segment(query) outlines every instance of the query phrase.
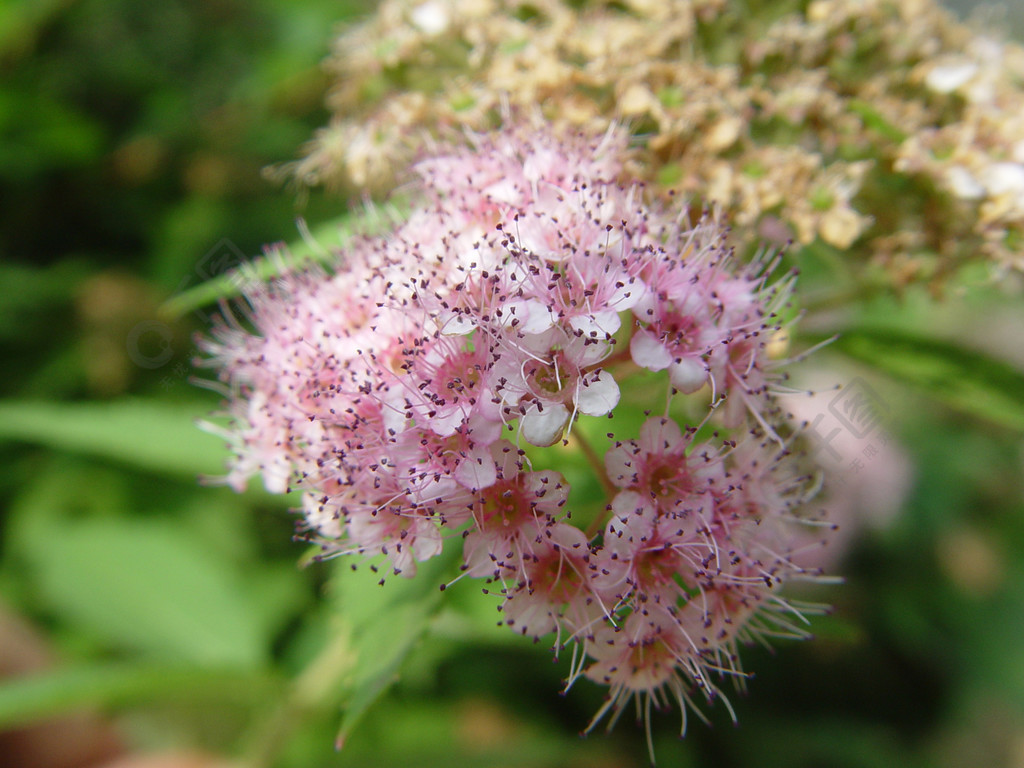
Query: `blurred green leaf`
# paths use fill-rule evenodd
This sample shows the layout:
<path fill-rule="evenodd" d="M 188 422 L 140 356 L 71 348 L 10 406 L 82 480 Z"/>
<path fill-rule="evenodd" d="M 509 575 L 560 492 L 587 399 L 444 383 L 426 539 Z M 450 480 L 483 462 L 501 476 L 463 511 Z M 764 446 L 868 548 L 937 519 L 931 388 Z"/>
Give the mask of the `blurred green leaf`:
<path fill-rule="evenodd" d="M 856 328 L 842 334 L 831 347 L 894 378 L 917 387 L 958 410 L 1019 431 L 1024 431 L 1024 375 L 1008 364 L 981 353 L 943 341 L 890 329 Z"/>
<path fill-rule="evenodd" d="M 39 588 L 47 604 L 64 618 L 79 624 L 117 649 L 126 647 L 171 659 L 214 665 L 252 667 L 265 660 L 266 646 L 259 617 L 248 601 L 239 576 L 221 560 L 210 559 L 188 538 L 162 522 L 119 520 L 91 520 L 66 526 L 36 559 L 39 571 Z"/>
<path fill-rule="evenodd" d="M 194 478 L 201 474 L 223 474 L 227 452 L 221 439 L 202 432 L 194 423 L 197 416 L 205 415 L 206 405 L 171 405 L 153 401 L 121 400 L 116 402 L 68 404 L 45 402 L 0 401 L 0 439 L 24 441 L 115 460 L 143 469 L 179 477 Z"/>
<path fill-rule="evenodd" d="M 358 646 L 359 664 L 336 742 L 340 747 L 371 706 L 396 680 L 401 664 L 423 635 L 439 601 L 434 599 L 420 602 L 411 602 L 385 609 L 388 613 L 387 620 L 363 628 Z"/>
<path fill-rule="evenodd" d="M 27 321 L 31 320 L 46 324 L 46 328 L 52 330 L 55 306 L 68 304 L 88 274 L 88 266 L 82 261 L 70 258 L 44 268 L 31 267 L 11 262 L 0 264 L 0 338 L 25 343 Z M 37 343 L 34 337 L 30 337 L 31 341 Z"/>
<path fill-rule="evenodd" d="M 400 201 L 393 201 L 383 208 L 367 207 L 360 211 L 349 213 L 323 225 L 299 241 L 270 249 L 268 257 L 256 260 L 241 272 L 235 269 L 219 275 L 206 282 L 175 295 L 163 305 L 162 310 L 166 317 L 179 317 L 191 311 L 221 300 L 239 296 L 251 281 L 262 282 L 291 270 L 306 268 L 315 264 L 331 264 L 337 260 L 337 252 L 357 233 L 372 234 L 383 230 L 386 225 L 401 218 L 406 205 Z"/>
<path fill-rule="evenodd" d="M 92 518 L 127 516 L 131 511 L 129 476 L 116 468 L 100 466 L 71 455 L 52 455 L 44 457 L 32 457 L 31 471 L 19 492 L 12 498 L 4 513 L 2 556 L 0 560 L 0 577 L 5 580 L 0 592 L 11 604 L 23 606 L 30 615 L 38 610 L 38 592 L 35 579 L 37 561 L 48 558 L 49 542 L 62 533 L 68 520 Z"/>
<path fill-rule="evenodd" d="M 824 717 L 816 713 L 799 721 L 769 718 L 758 724 L 743 724 L 739 748 L 739 764 L 755 764 L 762 768 L 790 768 L 794 766 L 829 766 L 833 768 L 886 768 L 897 765 L 907 768 L 923 768 L 928 763 L 916 757 L 893 728 L 882 725 Z"/>
<path fill-rule="evenodd" d="M 191 702 L 203 697 L 210 697 L 259 701 L 262 697 L 273 695 L 274 681 L 263 675 L 229 669 L 181 666 L 119 664 L 106 666 L 81 666 L 55 670 L 25 678 L 9 680 L 0 685 L 0 731 L 87 707 L 119 707 L 176 697 L 181 697 Z"/>
<path fill-rule="evenodd" d="M 35 39 L 52 16 L 67 4 L 69 0 L 6 0 L 0 4 L 0 57 L 16 59 L 32 49 Z"/>
<path fill-rule="evenodd" d="M 269 639 L 274 637 L 291 620 L 307 608 L 310 601 L 310 594 L 303 576 L 295 564 L 280 564 L 265 562 L 245 575 L 244 587 L 261 633 Z"/>
<path fill-rule="evenodd" d="M 455 548 L 420 565 L 415 580 L 392 575 L 381 585 L 381 577 L 389 568 L 381 557 L 353 569 L 349 564 L 337 565 L 332 583 L 335 613 L 321 628 L 316 650 L 304 649 L 308 656 L 288 695 L 253 732 L 246 752 L 250 761 L 258 765 L 268 763 L 287 733 L 318 713 L 332 712 L 340 703 L 344 710 L 343 720 L 335 741 L 339 750 L 367 711 L 396 680 L 402 663 L 419 642 L 442 603 L 439 586 L 456 570 Z"/>
<path fill-rule="evenodd" d="M 350 693 L 337 741 L 341 746 L 369 708 L 396 679 L 402 662 L 416 646 L 442 603 L 439 586 L 451 577 L 445 573 L 454 571 L 455 554 L 459 547 L 449 547 L 445 553 L 420 565 L 415 579 L 390 576 L 383 586 L 377 584 L 381 576 L 367 567 L 340 572 L 334 581 L 341 620 L 352 631 L 355 666 L 348 689 Z"/>
<path fill-rule="evenodd" d="M 102 127 L 87 115 L 80 113 L 67 104 L 53 99 L 41 92 L 26 93 L 0 88 L 0 136 L 4 140 L 0 144 L 0 178 L 18 180 L 29 179 L 54 168 L 83 165 L 97 158 L 102 149 L 104 139 Z"/>

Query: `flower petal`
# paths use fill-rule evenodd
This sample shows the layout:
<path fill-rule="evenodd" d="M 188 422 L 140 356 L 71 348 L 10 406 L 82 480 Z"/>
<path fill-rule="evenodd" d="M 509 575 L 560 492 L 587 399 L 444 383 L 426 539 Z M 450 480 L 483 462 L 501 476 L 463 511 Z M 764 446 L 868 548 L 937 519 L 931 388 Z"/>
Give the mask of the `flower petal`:
<path fill-rule="evenodd" d="M 685 394 L 691 394 L 699 390 L 706 382 L 708 378 L 708 372 L 703 362 L 698 359 L 684 358 L 670 365 L 670 380 L 676 389 Z"/>
<path fill-rule="evenodd" d="M 552 404 L 542 407 L 535 402 L 520 419 L 520 433 L 525 440 L 531 444 L 540 447 L 545 447 L 553 445 L 561 438 L 567 423 L 570 417 L 570 413 L 566 407 L 560 404 Z"/>
<path fill-rule="evenodd" d="M 601 416 L 607 414 L 618 404 L 620 397 L 619 387 L 613 376 L 606 371 L 601 370 L 591 377 L 583 381 L 575 397 L 575 404 L 579 412 L 592 416 Z"/>
<path fill-rule="evenodd" d="M 639 366 L 648 370 L 655 371 L 665 370 L 672 362 L 671 352 L 656 337 L 653 333 L 645 330 L 637 330 L 630 341 L 630 350 L 633 361 Z"/>

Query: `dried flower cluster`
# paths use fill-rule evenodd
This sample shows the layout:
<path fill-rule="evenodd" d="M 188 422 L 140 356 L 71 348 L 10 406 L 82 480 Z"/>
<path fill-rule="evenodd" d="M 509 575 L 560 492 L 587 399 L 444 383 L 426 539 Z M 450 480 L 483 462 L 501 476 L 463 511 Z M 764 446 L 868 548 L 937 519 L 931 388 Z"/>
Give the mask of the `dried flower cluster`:
<path fill-rule="evenodd" d="M 275 493 L 293 489 L 304 496 L 304 533 L 329 555 L 385 555 L 394 573 L 409 576 L 446 546 L 461 547 L 463 575 L 485 579 L 501 594 L 504 623 L 535 639 L 554 632 L 556 649 L 574 645 L 570 682 L 582 674 L 611 688 L 604 714 L 635 700 L 644 707 L 717 697 L 722 676 L 742 680 L 736 644 L 772 636 L 802 636 L 800 610 L 778 594 L 785 581 L 817 575 L 795 564 L 807 542 L 804 507 L 812 485 L 778 428 L 768 347 L 792 285 L 789 277 L 768 285 L 765 265 L 742 266 L 734 260 L 719 221 L 646 203 L 641 187 L 619 183 L 628 137 L 614 126 L 596 139 L 560 133 L 532 124 L 472 137 L 469 147 L 451 147 L 418 163 L 417 206 L 390 236 L 362 238 L 340 255 L 333 273 L 296 273 L 250 291 L 246 314 L 255 334 L 229 315 L 205 344 L 208 360 L 231 390 L 232 427 L 225 432 L 238 453 L 228 480 L 237 489 L 256 473 Z M 590 511 L 575 509 L 573 489 L 555 468 L 577 440 L 604 495 Z M 705 413 L 690 424 L 679 417 L 681 399 Z"/>
<path fill-rule="evenodd" d="M 1024 49 L 991 36 L 973 33 L 930 0 L 814 0 L 798 11 L 791 3 L 750 3 L 739 0 L 634 0 L 623 2 L 548 0 L 385 0 L 371 19 L 341 35 L 329 64 L 337 79 L 329 104 L 336 117 L 318 133 L 305 158 L 288 169 L 301 181 L 387 190 L 431 127 L 461 124 L 480 130 L 492 124 L 503 99 L 523 108 L 541 104 L 550 120 L 599 130 L 625 118 L 639 143 L 630 171 L 656 186 L 723 205 L 740 239 L 817 242 L 849 251 L 848 268 L 856 281 L 898 287 L 914 281 L 930 281 L 938 288 L 948 274 L 973 258 L 1024 269 Z"/>

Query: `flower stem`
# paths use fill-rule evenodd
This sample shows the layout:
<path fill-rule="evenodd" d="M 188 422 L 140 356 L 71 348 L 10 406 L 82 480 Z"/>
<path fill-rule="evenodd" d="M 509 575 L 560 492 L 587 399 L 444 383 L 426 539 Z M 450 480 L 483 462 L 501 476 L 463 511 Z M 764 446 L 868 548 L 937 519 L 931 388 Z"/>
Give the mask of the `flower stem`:
<path fill-rule="evenodd" d="M 579 445 L 584 455 L 594 470 L 595 475 L 605 492 L 610 498 L 616 494 L 617 490 L 608 477 L 604 466 L 603 461 L 590 444 L 577 429 L 572 433 L 572 437 Z"/>
<path fill-rule="evenodd" d="M 594 471 L 595 476 L 609 500 L 617 494 L 618 490 L 611 482 L 608 476 L 602 459 L 578 429 L 573 431 L 572 437 L 579 446 L 583 454 Z M 603 527 L 605 523 L 605 515 L 599 514 L 586 529 L 585 534 L 588 539 L 593 538 Z"/>

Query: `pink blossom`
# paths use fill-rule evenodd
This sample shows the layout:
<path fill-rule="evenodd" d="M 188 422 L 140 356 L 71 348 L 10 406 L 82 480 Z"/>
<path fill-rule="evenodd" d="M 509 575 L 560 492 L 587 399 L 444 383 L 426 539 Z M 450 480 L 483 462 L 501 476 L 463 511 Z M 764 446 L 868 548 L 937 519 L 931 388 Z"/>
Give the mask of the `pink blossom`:
<path fill-rule="evenodd" d="M 541 334 L 526 335 L 511 342 L 495 369 L 495 392 L 501 398 L 504 412 L 511 418 L 520 417 L 520 433 L 527 442 L 540 446 L 550 446 L 559 440 L 570 421 L 578 413 L 594 416 L 603 416 L 610 412 L 619 401 L 619 390 L 613 376 L 596 366 L 607 354 L 607 347 L 586 337 L 569 333 L 561 327 L 555 327 Z"/>
<path fill-rule="evenodd" d="M 473 527 L 465 537 L 465 566 L 469 576 L 500 576 L 518 573 L 525 553 L 543 537 L 539 532 L 555 523 L 567 500 L 569 489 L 560 475 L 554 472 L 524 472 L 519 452 L 507 440 L 492 444 L 492 453 L 497 464 L 497 479 L 494 483 L 476 493 L 469 506 Z"/>
<path fill-rule="evenodd" d="M 462 539 L 462 574 L 500 585 L 504 624 L 534 639 L 555 632 L 554 650 L 575 643 L 570 682 L 584 675 L 609 687 L 608 699 L 594 722 L 634 701 L 643 708 L 719 698 L 720 678 L 740 675 L 738 644 L 767 637 L 800 635 L 804 610 L 780 596 L 785 583 L 818 573 L 799 565 L 813 474 L 780 431 L 767 344 L 790 292 L 790 279 L 768 285 L 770 259 L 742 267 L 731 253 L 722 222 L 708 212 L 693 226 L 687 212 L 649 204 L 641 186 L 621 182 L 628 136 L 616 126 L 602 136 L 562 135 L 536 122 L 525 122 L 435 149 L 414 167 L 413 211 L 386 236 L 358 238 L 326 269 L 292 273 L 249 289 L 247 304 L 218 323 L 202 346 L 229 395 L 229 427 L 216 427 L 236 451 L 226 480 L 239 491 L 256 474 L 272 492 L 297 491 L 302 499 L 300 531 L 328 556 L 382 557 L 393 572 L 407 578 L 454 539 Z M 607 493 L 584 531 L 571 516 L 573 497 L 557 463 L 576 443 Z M 636 434 L 606 432 L 617 424 L 638 425 Z M 597 431 L 581 426 L 625 413 Z M 707 409 L 693 424 L 676 416 Z"/>
<path fill-rule="evenodd" d="M 603 535 L 603 546 L 594 556 L 594 589 L 613 605 L 642 604 L 657 604 L 672 607 L 689 599 L 685 578 L 698 569 L 709 548 L 703 537 L 704 524 L 698 514 L 661 515 L 651 501 L 632 491 L 623 491 L 616 496 L 611 505 L 613 516 Z"/>
<path fill-rule="evenodd" d="M 695 500 L 699 494 L 705 493 L 723 470 L 720 450 L 705 444 L 693 446 L 691 430 L 684 435 L 676 421 L 666 418 L 650 418 L 642 425 L 638 440 L 617 443 L 605 456 L 605 464 L 610 480 L 619 488 L 636 490 L 650 499 L 660 511 L 667 514 L 682 513 L 701 504 Z"/>
<path fill-rule="evenodd" d="M 604 611 L 597 596 L 591 593 L 590 545 L 582 531 L 567 523 L 557 523 L 536 529 L 533 536 L 528 534 L 524 538 L 529 544 L 523 554 L 522 568 L 510 577 L 511 585 L 504 588 L 505 599 L 502 609 L 506 625 L 522 634 L 538 638 L 557 631 L 556 648 L 564 641 L 562 627 L 567 626 L 576 632 L 586 628 L 604 616 Z"/>

